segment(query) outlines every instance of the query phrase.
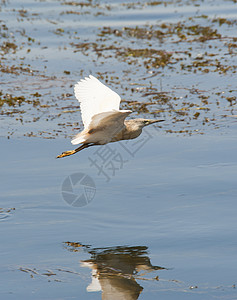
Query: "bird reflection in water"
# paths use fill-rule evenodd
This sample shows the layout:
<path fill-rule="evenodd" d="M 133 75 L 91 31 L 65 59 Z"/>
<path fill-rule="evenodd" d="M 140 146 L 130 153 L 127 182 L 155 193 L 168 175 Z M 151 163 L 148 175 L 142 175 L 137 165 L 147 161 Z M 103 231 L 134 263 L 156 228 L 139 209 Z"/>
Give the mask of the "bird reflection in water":
<path fill-rule="evenodd" d="M 134 300 L 138 298 L 143 289 L 143 287 L 135 280 L 146 279 L 145 277 L 149 272 L 166 269 L 162 267 L 152 265 L 148 256 L 148 248 L 145 246 L 136 246 L 132 247 L 122 246 L 103 248 L 92 248 L 91 246 L 83 245 L 76 243 L 67 242 L 66 246 L 68 250 L 75 252 L 79 251 L 83 248 L 85 250 L 91 255 L 90 259 L 81 261 L 81 266 L 88 267 L 92 270 L 92 281 L 87 288 L 88 292 L 102 291 L 102 300 L 122 300 Z M 157 275 L 153 280 L 159 280 Z"/>

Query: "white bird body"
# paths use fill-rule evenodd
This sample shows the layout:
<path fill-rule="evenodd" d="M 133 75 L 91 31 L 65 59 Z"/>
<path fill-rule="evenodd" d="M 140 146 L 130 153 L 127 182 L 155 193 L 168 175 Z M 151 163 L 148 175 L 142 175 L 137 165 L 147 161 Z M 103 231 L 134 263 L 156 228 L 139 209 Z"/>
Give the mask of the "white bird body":
<path fill-rule="evenodd" d="M 82 120 L 84 125 L 84 130 L 80 132 L 71 140 L 72 145 L 83 144 L 74 150 L 63 152 L 58 158 L 71 155 L 93 145 L 103 145 L 111 142 L 115 142 L 120 140 L 133 139 L 140 135 L 144 126 L 157 122 L 164 121 L 162 120 L 137 119 L 125 120 L 128 115 L 133 112 L 130 110 L 119 110 L 119 107 L 121 99 L 119 95 L 106 86 L 93 76 L 91 74 L 88 78 L 82 79 L 75 85 L 74 90 L 75 95 L 80 104 Z"/>
<path fill-rule="evenodd" d="M 74 90 L 75 95 L 80 104 L 82 119 L 85 128 L 88 127 L 92 119 L 92 117 L 100 113 L 108 112 L 114 110 L 119 111 L 119 107 L 121 99 L 119 95 L 106 86 L 93 76 L 90 74 L 88 78 L 82 79 L 75 85 Z"/>
<path fill-rule="evenodd" d="M 119 110 L 119 106 L 121 99 L 119 95 L 103 84 L 97 79 L 92 75 L 81 80 L 74 86 L 74 93 L 80 104 L 83 124 L 85 129 L 74 137 L 71 142 L 74 145 L 82 143 L 91 143 L 103 145 L 110 142 L 116 134 L 120 132 L 124 127 L 124 119 L 133 111 L 127 110 Z"/>
<path fill-rule="evenodd" d="M 127 116 L 132 112 L 128 110 L 122 110 L 118 111 L 114 110 L 115 111 L 110 111 L 98 114 L 92 117 L 91 122 L 88 127 L 81 132 L 75 136 L 71 142 L 74 145 L 81 143 L 92 143 L 102 145 L 111 142 L 114 137 L 124 129 L 124 121 Z"/>

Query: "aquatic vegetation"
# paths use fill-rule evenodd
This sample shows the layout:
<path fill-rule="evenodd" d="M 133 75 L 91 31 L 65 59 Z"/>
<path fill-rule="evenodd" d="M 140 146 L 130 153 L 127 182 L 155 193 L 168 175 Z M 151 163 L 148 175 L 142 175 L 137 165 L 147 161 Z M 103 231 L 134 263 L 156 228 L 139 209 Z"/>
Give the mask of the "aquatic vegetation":
<path fill-rule="evenodd" d="M 199 8 L 200 1 L 144 1 L 109 3 L 101 1 L 74 1 L 60 0 L 58 12 L 53 16 L 49 16 L 41 11 L 23 7 L 10 10 L 8 14 L 14 17 L 17 23 L 13 26 L 3 18 L 0 24 L 1 43 L 0 48 L 0 71 L 3 77 L 0 99 L 1 115 L 4 119 L 11 117 L 16 119 L 7 131 L 8 137 L 15 133 L 31 136 L 52 137 L 74 135 L 73 129 L 79 118 L 79 109 L 72 93 L 72 87 L 77 79 L 92 73 L 122 94 L 122 108 L 131 109 L 144 117 L 160 117 L 168 120 L 168 124 L 161 124 L 166 132 L 194 134 L 207 132 L 209 127 L 219 129 L 221 124 L 231 124 L 235 120 L 225 116 L 235 115 L 236 95 L 235 77 L 237 66 L 236 56 L 237 52 L 237 39 L 235 35 L 237 23 L 235 19 L 216 15 L 212 18 L 206 12 L 189 14 L 173 20 L 157 17 L 149 21 L 139 23 L 124 21 L 111 22 L 111 16 L 134 13 L 139 15 L 148 12 L 168 9 L 173 12 L 187 5 Z M 39 21 L 46 29 L 43 36 L 38 33 L 37 25 Z M 16 131 L 15 126 L 20 122 L 24 131 Z M 39 130 L 39 124 L 44 127 L 47 121 L 47 130 Z M 81 26 L 89 16 L 87 28 Z M 7 2 L 1 5 L 2 10 L 7 9 Z M 68 21 L 70 17 L 70 27 Z"/>

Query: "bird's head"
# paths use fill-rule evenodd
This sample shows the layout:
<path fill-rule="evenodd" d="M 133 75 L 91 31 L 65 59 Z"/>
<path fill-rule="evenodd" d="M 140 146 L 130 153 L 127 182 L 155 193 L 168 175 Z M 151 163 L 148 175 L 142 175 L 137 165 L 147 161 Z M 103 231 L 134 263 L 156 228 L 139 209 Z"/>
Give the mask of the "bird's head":
<path fill-rule="evenodd" d="M 136 125 L 140 128 L 142 128 L 151 124 L 152 124 L 164 121 L 165 120 L 158 120 L 144 119 L 140 118 L 138 119 L 133 119 L 134 122 L 135 120 Z"/>

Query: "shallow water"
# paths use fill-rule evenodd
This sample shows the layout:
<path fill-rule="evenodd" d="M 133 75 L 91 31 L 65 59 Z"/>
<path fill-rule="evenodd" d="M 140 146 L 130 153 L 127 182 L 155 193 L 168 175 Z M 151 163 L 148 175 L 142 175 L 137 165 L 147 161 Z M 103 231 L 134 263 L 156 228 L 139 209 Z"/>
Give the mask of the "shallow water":
<path fill-rule="evenodd" d="M 187 299 L 236 299 L 236 227 L 237 170 L 236 151 L 236 1 L 165 1 L 160 2 L 126 1 L 41 1 L 1 1 L 1 39 L 0 138 L 1 193 L 0 208 L 0 232 L 1 236 L 0 259 L 0 299 Z M 133 117 L 141 116 L 166 119 L 157 127 L 149 126 L 137 140 L 90 148 L 69 158 L 55 159 L 57 155 L 70 148 L 70 138 L 82 127 L 79 106 L 72 93 L 74 82 L 91 72 L 122 95 L 122 107 L 134 110 Z"/>
<path fill-rule="evenodd" d="M 92 73 L 121 95 L 123 107 L 131 109 L 136 113 L 148 117 L 161 117 L 169 121 L 164 126 L 164 131 L 171 133 L 204 133 L 209 130 L 223 130 L 236 127 L 236 71 L 237 67 L 236 52 L 236 30 L 235 5 L 234 1 L 181 1 L 146 2 L 112 1 L 108 4 L 104 1 L 74 2 L 70 1 L 40 1 L 4 1 L 1 5 L 1 36 L 3 44 L 0 53 L 2 58 L 0 70 L 2 74 L 0 99 L 1 113 L 1 124 L 0 135 L 9 137 L 36 136 L 51 138 L 73 136 L 82 126 L 80 121 L 78 104 L 73 95 L 73 84 L 82 77 Z"/>

